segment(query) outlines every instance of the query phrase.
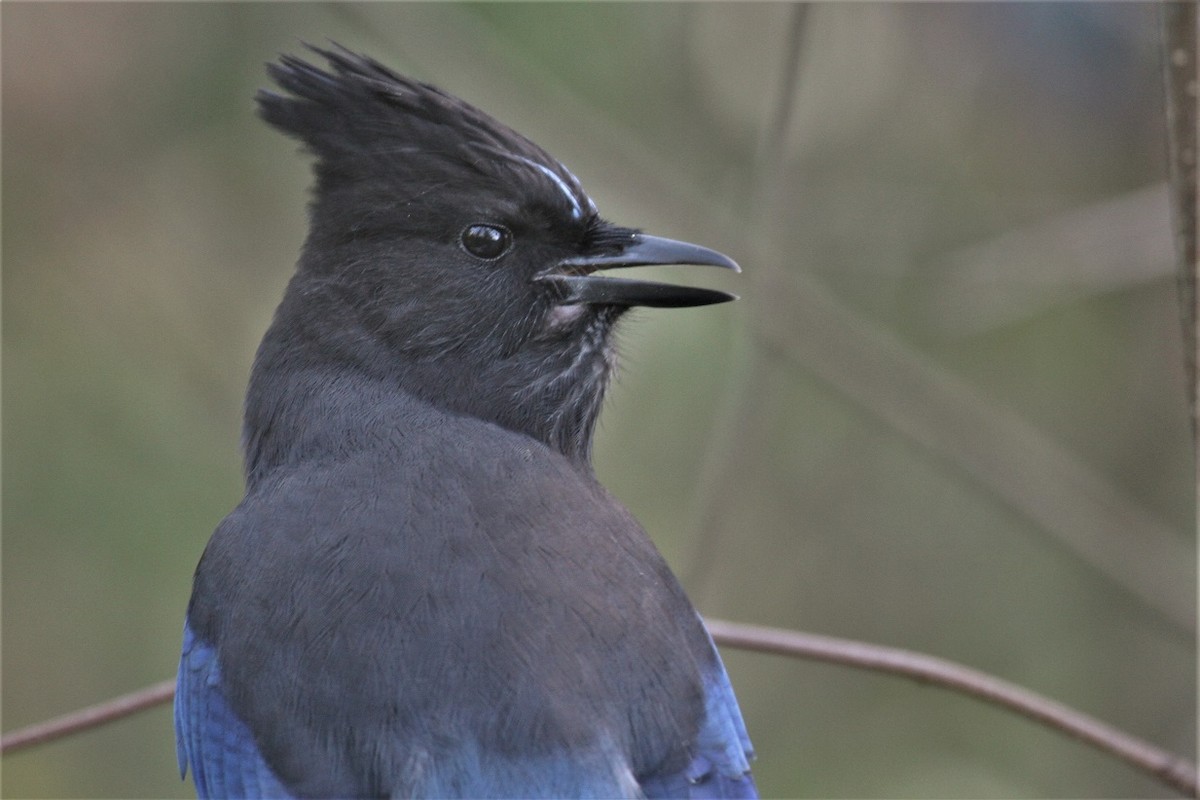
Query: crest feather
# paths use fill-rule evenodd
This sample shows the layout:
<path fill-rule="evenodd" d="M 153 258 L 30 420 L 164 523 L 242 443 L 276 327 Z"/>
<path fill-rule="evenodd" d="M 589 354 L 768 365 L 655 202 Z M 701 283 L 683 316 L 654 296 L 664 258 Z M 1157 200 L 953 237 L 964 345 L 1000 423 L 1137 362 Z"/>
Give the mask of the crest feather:
<path fill-rule="evenodd" d="M 572 173 L 532 141 L 472 105 L 436 87 L 399 74 L 375 60 L 335 44 L 329 49 L 306 45 L 310 50 L 325 59 L 329 66 L 325 70 L 293 55 L 282 55 L 278 62 L 266 65 L 268 74 L 284 93 L 261 89 L 256 97 L 261 116 L 271 125 L 305 143 L 324 165 L 339 171 L 357 164 L 367 169 L 404 170 L 406 162 L 416 172 L 428 172 L 419 165 L 435 160 L 441 164 L 489 174 L 498 179 L 532 167 L 542 179 L 551 181 L 572 207 L 572 216 L 580 217 L 586 208 L 594 214 L 594 208 Z"/>

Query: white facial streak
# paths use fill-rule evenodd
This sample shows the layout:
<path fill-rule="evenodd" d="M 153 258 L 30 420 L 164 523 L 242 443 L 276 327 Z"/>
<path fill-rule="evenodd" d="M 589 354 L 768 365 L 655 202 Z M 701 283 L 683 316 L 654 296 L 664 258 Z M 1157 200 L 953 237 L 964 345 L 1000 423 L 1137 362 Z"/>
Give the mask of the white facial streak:
<path fill-rule="evenodd" d="M 578 219 L 582 217 L 583 211 L 575 194 L 568 185 L 560 176 L 544 165 L 522 156 L 513 156 L 518 160 L 537 169 L 550 178 L 566 197 L 572 208 L 572 217 Z M 578 180 L 568 170 L 568 173 L 578 186 Z"/>

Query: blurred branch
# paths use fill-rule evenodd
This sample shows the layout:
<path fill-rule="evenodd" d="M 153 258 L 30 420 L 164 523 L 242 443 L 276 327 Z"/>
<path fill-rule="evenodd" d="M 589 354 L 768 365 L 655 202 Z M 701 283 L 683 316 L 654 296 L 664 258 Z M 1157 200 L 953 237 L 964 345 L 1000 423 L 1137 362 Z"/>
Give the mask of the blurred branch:
<path fill-rule="evenodd" d="M 1197 102 L 1198 84 L 1197 41 L 1200 37 L 1196 4 L 1191 2 L 1165 2 L 1160 6 L 1161 16 L 1169 170 L 1176 237 L 1180 309 L 1184 333 L 1186 374 L 1192 415 L 1194 444 L 1200 447 L 1200 421 L 1198 417 L 1197 348 L 1200 313 L 1197 303 L 1197 274 L 1199 269 L 1197 249 Z"/>
<path fill-rule="evenodd" d="M 1167 184 L 1157 184 L 1070 210 L 949 254 L 942 260 L 948 269 L 943 284 L 931 289 L 924 306 L 925 316 L 949 333 L 976 334 L 1038 312 L 1055 303 L 1087 295 L 1131 287 L 1169 275 L 1171 262 Z"/>
<path fill-rule="evenodd" d="M 1195 554 L 1186 539 L 1159 521 L 1119 488 L 1020 416 L 999 407 L 944 369 L 842 307 L 816 281 L 760 266 L 756 288 L 756 332 L 766 346 L 783 358 L 815 374 L 930 451 L 950 461 L 1051 534 L 1079 557 L 1192 638 L 1196 623 L 1194 570 Z"/>
<path fill-rule="evenodd" d="M 723 646 L 819 661 L 903 676 L 975 697 L 1065 733 L 1122 760 L 1187 795 L 1195 796 L 1200 789 L 1194 764 L 1059 703 L 992 676 L 955 663 L 916 652 L 855 641 L 787 630 L 709 619 L 705 622 L 715 642 Z M 129 694 L 5 735 L 0 741 L 0 753 L 8 753 L 75 734 L 172 700 L 176 681 L 169 679 Z"/>
<path fill-rule="evenodd" d="M 1125 762 L 1185 795 L 1195 797 L 1200 790 L 1195 764 L 1055 701 L 990 675 L 950 661 L 915 652 L 856 641 L 786 630 L 709 619 L 705 621 L 713 638 L 719 645 L 830 663 L 901 676 L 956 691 L 1016 713 L 1073 737 Z"/>
<path fill-rule="evenodd" d="M 707 439 L 699 477 L 699 512 L 695 530 L 694 556 L 686 575 L 689 590 L 700 597 L 715 568 L 716 539 L 721 533 L 724 510 L 730 507 L 724 490 L 732 484 L 731 478 L 746 471 L 756 439 L 750 427 L 761 417 L 757 409 L 767 393 L 762 390 L 766 364 L 762 351 L 755 347 L 747 353 L 740 380 L 730 382 L 712 433 Z M 796 3 L 789 7 L 788 30 L 784 41 L 778 92 L 771 105 L 772 117 L 762 130 L 749 187 L 750 192 L 742 222 L 748 237 L 756 230 L 767 231 L 763 223 L 783 173 L 787 132 L 794 116 L 808 4 Z"/>
<path fill-rule="evenodd" d="M 804 4 L 794 4 L 789 9 L 788 28 L 780 71 L 781 77 L 778 94 L 771 106 L 772 118 L 764 128 L 754 166 L 755 174 L 751 185 L 752 205 L 747 214 L 747 222 L 753 224 L 771 200 L 771 188 L 779 183 L 781 168 L 785 159 L 786 135 L 794 115 L 808 6 Z"/>
<path fill-rule="evenodd" d="M 0 753 L 5 754 L 54 740 L 102 725 L 169 701 L 174 697 L 176 679 L 168 679 L 128 694 L 9 733 L 0 738 Z"/>

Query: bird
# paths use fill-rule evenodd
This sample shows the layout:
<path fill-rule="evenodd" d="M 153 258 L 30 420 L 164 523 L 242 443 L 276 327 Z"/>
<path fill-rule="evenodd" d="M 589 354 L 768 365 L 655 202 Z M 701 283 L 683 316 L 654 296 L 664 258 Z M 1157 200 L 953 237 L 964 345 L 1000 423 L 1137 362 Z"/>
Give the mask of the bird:
<path fill-rule="evenodd" d="M 201 797 L 756 797 L 751 744 L 726 670 L 701 618 L 641 525 L 599 482 L 591 463 L 593 432 L 616 361 L 615 326 L 634 307 L 685 308 L 734 300 L 726 292 L 600 274 L 637 265 L 739 266 L 718 251 L 607 222 L 571 172 L 532 141 L 461 99 L 335 43 L 267 64 L 274 87 L 256 94 L 258 113 L 270 125 L 299 142 L 314 160 L 309 225 L 294 273 L 254 359 L 243 410 L 245 497 L 214 531 L 195 570 L 186 614 L 174 709 L 178 763 Z"/>

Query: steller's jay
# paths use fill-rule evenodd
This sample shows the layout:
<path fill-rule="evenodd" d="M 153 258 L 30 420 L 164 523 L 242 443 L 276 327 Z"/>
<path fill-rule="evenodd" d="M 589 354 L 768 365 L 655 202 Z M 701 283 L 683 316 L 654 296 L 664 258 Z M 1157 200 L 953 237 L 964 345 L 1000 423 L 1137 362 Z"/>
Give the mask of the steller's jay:
<path fill-rule="evenodd" d="M 631 306 L 686 307 L 732 300 L 723 292 L 596 275 L 599 270 L 649 264 L 737 265 L 719 253 L 603 221 L 573 175 L 538 146 L 465 102 L 344 49 L 313 49 L 330 63 L 324 70 L 289 55 L 267 69 L 283 93 L 259 92 L 259 110 L 268 123 L 303 142 L 316 159 L 309 231 L 297 269 L 257 354 L 244 407 L 246 497 L 214 532 L 196 571 L 184 632 L 175 711 L 179 768 L 191 768 L 200 797 L 754 797 L 751 746 L 725 670 L 703 624 L 641 526 L 597 481 L 589 462 L 593 429 L 614 361 L 613 326 Z"/>

